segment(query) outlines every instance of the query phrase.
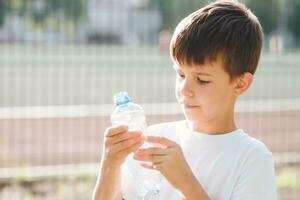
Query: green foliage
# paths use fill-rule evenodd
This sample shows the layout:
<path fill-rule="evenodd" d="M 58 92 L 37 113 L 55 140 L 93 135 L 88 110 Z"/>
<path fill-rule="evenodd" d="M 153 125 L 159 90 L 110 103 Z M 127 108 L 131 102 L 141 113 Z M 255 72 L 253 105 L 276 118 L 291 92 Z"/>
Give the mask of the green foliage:
<path fill-rule="evenodd" d="M 290 0 L 290 13 L 288 19 L 288 28 L 292 34 L 296 39 L 298 41 L 300 41 L 300 28 L 299 23 L 300 25 L 300 1 L 298 0 Z"/>
<path fill-rule="evenodd" d="M 32 0 L 23 1 L 21 0 L 3 0 L 5 5 L 5 14 L 11 13 L 21 15 L 19 16 L 24 16 L 24 15 L 28 9 L 28 5 L 34 1 Z"/>
<path fill-rule="evenodd" d="M 4 11 L 4 15 L 7 13 L 12 12 L 19 15 L 19 16 L 31 18 L 36 24 L 42 25 L 48 18 L 59 17 L 64 17 L 64 19 L 70 22 L 75 23 L 79 22 L 85 13 L 85 7 L 88 0 L 25 0 L 27 1 L 19 0 L 15 0 L 5 1 L 4 6 L 1 5 L 4 0 L 0 0 L 0 24 L 1 26 L 1 19 L 3 19 L 1 13 L 2 7 Z"/>
<path fill-rule="evenodd" d="M 151 0 L 150 2 L 150 6 L 155 6 L 159 7 L 162 13 L 163 21 L 163 29 L 166 29 L 172 31 L 181 20 L 189 14 L 205 5 L 208 1 L 206 0 L 155 0 Z"/>
<path fill-rule="evenodd" d="M 6 12 L 4 0 L 0 0 L 0 28 L 2 26 L 4 21 L 5 15 L 5 10 Z"/>
<path fill-rule="evenodd" d="M 66 18 L 76 22 L 81 18 L 84 12 L 84 8 L 86 4 L 86 0 L 47 0 L 47 2 L 46 11 L 49 12 L 55 13 L 62 10 Z"/>
<path fill-rule="evenodd" d="M 268 34 L 276 30 L 278 25 L 278 18 L 280 15 L 280 8 L 279 1 L 277 0 L 245 0 L 243 1 L 246 5 L 256 16 L 259 20 L 263 28 L 265 34 Z"/>
<path fill-rule="evenodd" d="M 151 0 L 150 3 L 152 6 L 154 5 L 158 6 L 161 10 L 163 17 L 163 29 L 173 30 L 179 21 L 190 13 L 200 8 L 205 5 L 211 1 L 205 0 L 184 0 L 186 1 L 178 0 Z M 245 3 L 250 10 L 258 17 L 264 30 L 265 34 L 269 34 L 273 31 L 275 31 L 278 25 L 278 18 L 280 15 L 280 8 L 278 0 L 240 0 Z"/>

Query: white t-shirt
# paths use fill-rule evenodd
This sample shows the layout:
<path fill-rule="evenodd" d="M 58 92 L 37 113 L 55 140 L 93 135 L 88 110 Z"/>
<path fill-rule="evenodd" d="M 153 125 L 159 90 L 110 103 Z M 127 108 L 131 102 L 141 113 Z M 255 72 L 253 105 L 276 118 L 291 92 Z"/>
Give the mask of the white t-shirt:
<path fill-rule="evenodd" d="M 162 136 L 177 142 L 182 148 L 185 158 L 194 174 L 211 200 L 273 200 L 277 199 L 276 190 L 274 166 L 274 162 L 271 153 L 263 143 L 249 136 L 241 129 L 228 133 L 220 135 L 210 135 L 197 132 L 190 130 L 186 124 L 186 121 L 173 122 L 154 125 L 149 127 L 147 132 L 151 135 Z M 166 180 L 161 189 L 159 200 L 181 200 L 179 194 Z M 136 194 L 130 183 L 124 184 L 122 179 L 122 191 L 123 197 L 127 200 L 138 200 L 143 199 Z"/>

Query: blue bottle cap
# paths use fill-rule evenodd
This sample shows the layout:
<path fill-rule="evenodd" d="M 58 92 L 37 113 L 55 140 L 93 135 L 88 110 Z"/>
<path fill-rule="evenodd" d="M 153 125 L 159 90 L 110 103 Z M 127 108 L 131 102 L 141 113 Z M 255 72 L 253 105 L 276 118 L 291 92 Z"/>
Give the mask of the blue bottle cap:
<path fill-rule="evenodd" d="M 114 102 L 115 106 L 117 106 L 129 103 L 131 100 L 127 92 L 125 91 L 124 91 L 114 94 Z"/>

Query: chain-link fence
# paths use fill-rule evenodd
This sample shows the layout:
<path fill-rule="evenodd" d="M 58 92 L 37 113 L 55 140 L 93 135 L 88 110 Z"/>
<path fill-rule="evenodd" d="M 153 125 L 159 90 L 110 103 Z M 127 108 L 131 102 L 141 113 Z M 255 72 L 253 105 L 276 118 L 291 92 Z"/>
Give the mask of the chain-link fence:
<path fill-rule="evenodd" d="M 112 97 L 115 92 L 126 90 L 136 102 L 141 103 L 146 111 L 148 124 L 152 124 L 185 118 L 177 104 L 174 91 L 175 75 L 168 53 L 168 43 L 174 27 L 179 20 L 189 12 L 206 3 L 202 1 L 153 1 L 139 0 L 135 1 L 79 0 L 35 0 L 27 1 L 15 0 L 13 1 L 0 1 L 0 88 L 1 92 L 0 105 L 0 199 L 89 199 L 96 179 L 101 154 L 103 134 L 106 127 L 110 125 L 109 117 L 113 107 Z M 293 22 L 300 20 L 293 8 L 299 6 L 296 1 L 291 0 L 273 1 L 269 0 L 267 5 L 275 12 L 269 16 L 261 15 L 263 21 L 277 17 L 273 27 L 263 27 L 269 31 L 265 38 L 265 45 L 254 83 L 246 94 L 239 99 L 236 110 L 237 124 L 252 136 L 264 142 L 273 153 L 276 163 L 276 177 L 279 200 L 298 199 L 300 194 L 300 51 L 296 48 L 298 39 L 297 28 L 291 29 Z M 245 1 L 259 17 L 264 5 L 256 1 Z"/>

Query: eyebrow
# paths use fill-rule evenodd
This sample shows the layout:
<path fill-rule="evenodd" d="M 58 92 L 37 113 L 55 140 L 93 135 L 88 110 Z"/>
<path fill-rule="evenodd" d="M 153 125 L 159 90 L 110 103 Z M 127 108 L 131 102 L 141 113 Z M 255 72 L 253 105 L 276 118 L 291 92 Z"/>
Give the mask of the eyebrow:
<path fill-rule="evenodd" d="M 197 75 L 201 75 L 208 76 L 212 77 L 212 75 L 204 72 L 195 72 Z M 176 70 L 180 70 L 180 67 L 176 66 L 178 65 L 173 65 L 173 68 Z"/>
<path fill-rule="evenodd" d="M 213 75 L 206 73 L 201 72 L 197 73 L 197 75 L 201 75 L 210 76 L 211 77 Z"/>

